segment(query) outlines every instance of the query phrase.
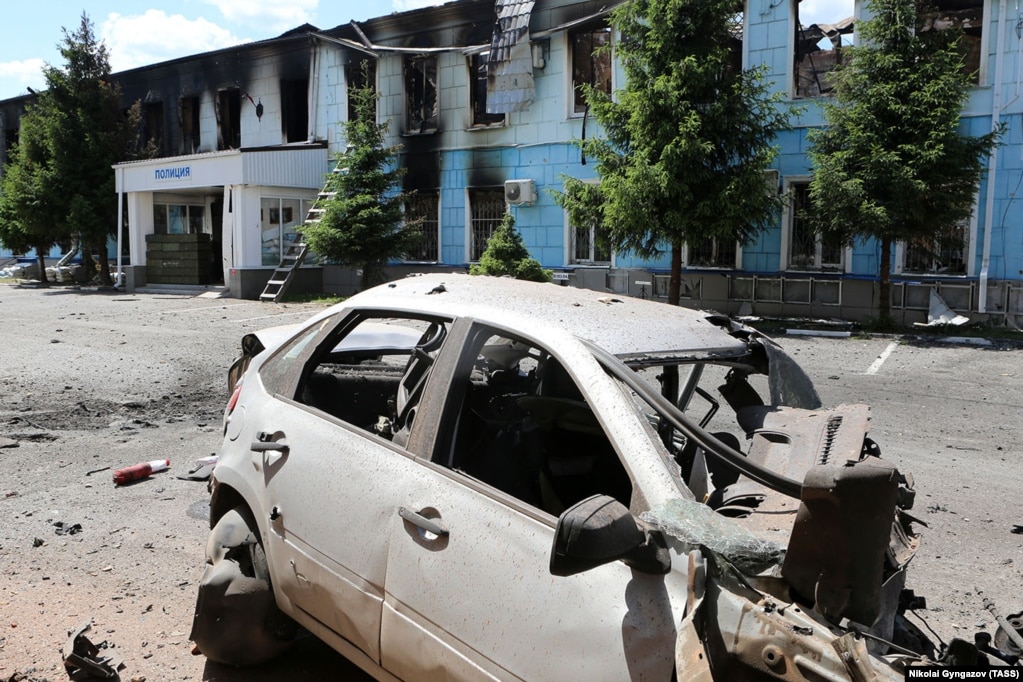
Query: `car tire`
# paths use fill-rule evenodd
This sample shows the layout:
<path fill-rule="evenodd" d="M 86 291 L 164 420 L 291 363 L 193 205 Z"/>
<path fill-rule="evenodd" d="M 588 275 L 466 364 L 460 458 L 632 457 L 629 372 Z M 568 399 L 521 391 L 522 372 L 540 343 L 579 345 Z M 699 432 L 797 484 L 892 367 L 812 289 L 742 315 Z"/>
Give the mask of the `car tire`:
<path fill-rule="evenodd" d="M 255 520 L 247 507 L 239 506 L 224 514 L 212 528 L 206 548 L 206 563 L 200 583 L 190 639 L 194 642 L 199 653 L 216 662 L 236 666 L 256 665 L 272 659 L 285 652 L 294 640 L 298 630 L 297 624 L 279 609 L 275 600 L 265 553 Z"/>

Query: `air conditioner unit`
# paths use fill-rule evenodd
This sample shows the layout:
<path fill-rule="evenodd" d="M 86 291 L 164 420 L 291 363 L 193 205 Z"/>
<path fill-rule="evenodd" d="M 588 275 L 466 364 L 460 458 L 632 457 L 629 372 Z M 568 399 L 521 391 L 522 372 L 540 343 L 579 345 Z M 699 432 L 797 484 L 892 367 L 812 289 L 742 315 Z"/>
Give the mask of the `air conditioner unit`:
<path fill-rule="evenodd" d="M 531 179 L 517 179 L 505 181 L 504 186 L 505 201 L 509 204 L 515 205 L 524 204 L 530 204 L 536 201 L 535 181 Z"/>

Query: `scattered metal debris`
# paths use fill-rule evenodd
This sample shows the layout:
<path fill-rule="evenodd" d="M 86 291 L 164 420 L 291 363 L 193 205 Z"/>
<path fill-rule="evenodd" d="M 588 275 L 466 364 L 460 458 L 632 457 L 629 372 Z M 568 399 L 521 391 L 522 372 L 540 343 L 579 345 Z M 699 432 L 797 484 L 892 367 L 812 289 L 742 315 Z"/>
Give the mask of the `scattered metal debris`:
<path fill-rule="evenodd" d="M 958 314 L 953 311 L 936 291 L 932 289 L 930 293 L 928 319 L 928 323 L 916 323 L 915 326 L 942 326 L 947 325 L 956 326 L 960 326 L 969 322 L 969 318 Z"/>
<path fill-rule="evenodd" d="M 175 477 L 183 480 L 192 480 L 205 481 L 210 479 L 217 462 L 219 456 L 211 455 L 211 456 L 198 459 L 195 466 L 186 473 Z"/>
<path fill-rule="evenodd" d="M 69 638 L 62 650 L 64 665 L 70 679 L 75 680 L 85 680 L 96 679 L 119 680 L 118 672 L 124 665 L 120 658 L 112 655 L 106 656 L 101 656 L 102 651 L 108 648 L 107 642 L 101 642 L 97 645 L 92 643 L 84 634 L 91 628 L 91 618 L 76 629 L 69 632 Z"/>
<path fill-rule="evenodd" d="M 56 528 L 55 533 L 58 535 L 74 535 L 82 531 L 82 527 L 80 523 L 70 524 L 62 521 L 58 521 L 53 524 Z"/>

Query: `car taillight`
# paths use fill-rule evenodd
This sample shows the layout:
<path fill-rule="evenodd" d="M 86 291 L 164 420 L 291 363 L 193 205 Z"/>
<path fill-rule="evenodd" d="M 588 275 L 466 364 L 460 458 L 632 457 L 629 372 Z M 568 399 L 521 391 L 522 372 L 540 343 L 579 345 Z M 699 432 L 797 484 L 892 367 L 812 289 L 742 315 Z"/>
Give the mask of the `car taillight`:
<path fill-rule="evenodd" d="M 225 418 L 231 415 L 238 401 L 242 388 L 241 381 L 236 386 L 228 402 L 225 414 Z"/>

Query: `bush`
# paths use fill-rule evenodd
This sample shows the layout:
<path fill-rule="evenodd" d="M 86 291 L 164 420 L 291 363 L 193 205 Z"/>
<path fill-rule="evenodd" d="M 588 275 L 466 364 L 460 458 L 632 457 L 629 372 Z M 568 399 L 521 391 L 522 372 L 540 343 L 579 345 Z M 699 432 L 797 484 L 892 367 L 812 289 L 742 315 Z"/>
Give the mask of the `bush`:
<path fill-rule="evenodd" d="M 478 264 L 471 265 L 470 275 L 510 276 L 519 279 L 540 282 L 549 282 L 552 278 L 552 271 L 544 269 L 538 261 L 530 256 L 519 233 L 515 228 L 514 218 L 510 212 L 506 212 L 500 225 L 491 236 Z"/>

